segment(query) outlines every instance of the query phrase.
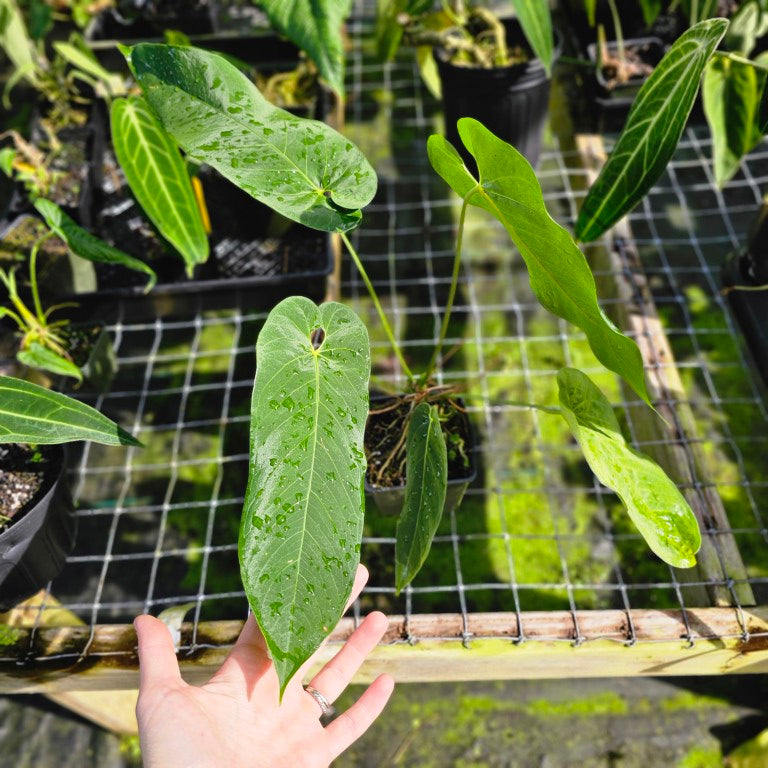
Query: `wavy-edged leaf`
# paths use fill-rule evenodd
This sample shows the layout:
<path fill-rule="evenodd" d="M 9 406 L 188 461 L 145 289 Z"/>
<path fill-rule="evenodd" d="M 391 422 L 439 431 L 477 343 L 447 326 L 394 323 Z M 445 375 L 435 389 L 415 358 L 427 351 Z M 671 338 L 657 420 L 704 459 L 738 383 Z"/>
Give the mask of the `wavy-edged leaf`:
<path fill-rule="evenodd" d="M 362 216 L 360 209 L 369 203 L 376 191 L 376 175 L 364 156 L 349 140 L 323 123 L 296 117 L 271 105 L 242 73 L 220 56 L 197 48 L 142 44 L 130 49 L 130 63 L 145 95 L 166 129 L 188 153 L 212 166 L 228 179 L 287 218 L 323 231 L 346 231 L 358 226 Z"/>
<path fill-rule="evenodd" d="M 342 26 L 350 13 L 352 4 L 351 0 L 255 0 L 256 4 L 266 12 L 271 25 L 278 31 L 307 53 L 317 67 L 321 76 L 340 97 L 344 99 L 344 52 L 342 34 Z"/>
<path fill-rule="evenodd" d="M 595 281 L 584 256 L 569 233 L 552 219 L 546 209 L 540 185 L 531 166 L 521 154 L 474 119 L 463 118 L 457 122 L 459 134 L 468 151 L 474 156 L 479 170 L 479 181 L 468 171 L 455 148 L 441 136 L 431 135 L 428 142 L 429 158 L 434 168 L 456 193 L 473 204 L 488 211 L 502 223 L 520 252 L 528 269 L 532 288 L 543 307 L 584 330 L 593 353 L 603 365 L 622 376 L 645 402 L 649 401 L 644 379 L 642 358 L 637 345 L 614 326 L 598 305 Z"/>
<path fill-rule="evenodd" d="M 702 89 L 704 109 L 712 136 L 712 152 L 715 181 L 721 187 L 736 173 L 741 159 L 755 144 L 760 137 L 756 133 L 756 123 L 760 97 L 760 81 L 756 69 L 751 64 L 716 55 L 710 61 L 705 71 Z"/>
<path fill-rule="evenodd" d="M 548 76 L 551 75 L 553 52 L 553 34 L 550 10 L 548 0 L 512 0 L 513 7 L 524 34 L 536 57 L 540 59 Z"/>
<path fill-rule="evenodd" d="M 447 449 L 436 406 L 423 402 L 414 409 L 409 422 L 406 449 L 406 481 L 404 505 L 396 527 L 395 562 L 396 595 L 400 593 L 414 578 L 426 559 L 443 512 L 447 485 Z"/>
<path fill-rule="evenodd" d="M 370 361 L 368 335 L 364 324 L 351 309 L 335 302 L 318 306 L 304 297 L 289 297 L 272 309 L 257 340 L 257 368 L 252 399 L 249 478 L 240 530 L 239 553 L 242 580 L 249 602 L 266 640 L 279 677 L 281 691 L 298 668 L 314 652 L 340 618 L 351 589 L 359 556 L 363 517 L 363 480 L 366 464 L 362 441 L 367 416 Z"/>
<path fill-rule="evenodd" d="M 195 265 L 206 262 L 209 254 L 209 245 L 187 170 L 178 148 L 144 99 L 138 96 L 113 100 L 110 112 L 111 131 L 114 150 L 131 190 L 142 208 L 164 238 L 170 242 L 184 258 L 187 273 L 191 278 Z"/>
<path fill-rule="evenodd" d="M 691 568 L 696 562 L 695 555 L 701 544 L 701 536 L 696 518 L 679 489 L 653 460 L 632 448 L 626 443 L 610 403 L 590 379 L 580 371 L 570 368 L 559 370 L 557 378 L 561 411 L 572 433 L 578 442 L 591 469 L 603 484 L 615 491 L 625 505 L 631 519 L 654 553 L 673 567 Z"/>
<path fill-rule="evenodd" d="M 43 199 L 37 199 L 34 203 L 36 209 L 43 217 L 48 227 L 60 238 L 74 254 L 88 261 L 120 265 L 129 269 L 145 273 L 148 277 L 145 287 L 145 294 L 157 283 L 157 277 L 155 271 L 145 263 L 108 244 L 81 227 L 65 213 L 61 208 L 51 201 Z"/>
<path fill-rule="evenodd" d="M 703 70 L 728 27 L 726 19 L 709 19 L 698 24 L 684 33 L 671 47 L 638 92 L 623 129 L 610 156 L 587 194 L 578 217 L 575 230 L 576 238 L 587 243 L 597 238 L 634 207 L 650 189 L 664 170 L 676 147 L 694 102 Z"/>
<path fill-rule="evenodd" d="M 31 342 L 28 347 L 18 352 L 16 356 L 19 362 L 30 367 L 74 378 L 80 383 L 84 379 L 80 368 L 71 361 L 63 357 L 54 351 L 37 342 Z"/>
<path fill-rule="evenodd" d="M 72 398 L 29 382 L 14 378 L 0 375 L 0 442 L 19 442 L 35 444 L 51 444 L 82 440 L 88 440 L 110 445 L 128 445 L 141 446 L 140 442 L 95 409 Z"/>

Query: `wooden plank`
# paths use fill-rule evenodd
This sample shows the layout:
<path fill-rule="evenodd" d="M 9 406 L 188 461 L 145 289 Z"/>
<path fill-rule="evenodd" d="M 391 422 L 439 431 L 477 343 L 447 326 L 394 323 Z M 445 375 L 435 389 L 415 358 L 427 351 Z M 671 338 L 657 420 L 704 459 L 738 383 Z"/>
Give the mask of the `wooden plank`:
<path fill-rule="evenodd" d="M 733 578 L 733 592 L 741 605 L 750 606 L 756 602 L 722 501 L 714 487 L 706 484 L 708 476 L 706 458 L 697 439 L 699 430 L 676 366 L 673 353 L 657 310 L 637 253 L 628 219 L 624 217 L 609 232 L 611 243 L 622 242 L 622 254 L 605 245 L 605 240 L 584 248 L 595 272 L 600 297 L 611 302 L 607 312 L 616 324 L 636 339 L 646 365 L 646 379 L 650 396 L 666 423 L 641 403 L 629 408 L 630 417 L 638 440 L 645 443 L 643 450 L 654 458 L 683 490 L 704 534 L 697 567 L 690 569 L 675 569 L 678 580 L 687 585 L 682 592 L 687 605 L 733 605 L 733 594 L 722 582 Z M 601 135 L 580 135 L 575 137 L 577 151 L 587 172 L 586 184 L 592 184 L 607 157 Z M 636 395 L 624 386 L 628 401 L 637 400 Z M 721 582 L 704 587 L 700 584 L 690 587 L 690 582 Z"/>
<path fill-rule="evenodd" d="M 636 641 L 629 646 L 629 614 L 618 610 L 577 612 L 578 625 L 585 642 L 574 643 L 574 617 L 569 611 L 521 613 L 524 642 L 518 642 L 520 635 L 516 613 L 469 614 L 467 627 L 470 639 L 465 639 L 462 614 L 416 615 L 406 622 L 403 616 L 390 616 L 388 632 L 355 679 L 364 683 L 385 670 L 402 682 L 450 680 L 523 679 L 561 677 L 602 677 L 636 675 L 689 675 L 768 672 L 768 606 L 741 612 L 731 608 L 702 608 L 683 612 L 646 610 L 630 612 Z M 0 653 L 0 693 L 96 691 L 136 689 L 138 681 L 135 632 L 129 625 L 98 625 L 91 633 L 88 627 L 57 627 L 35 631 L 21 630 L 14 644 Z M 221 664 L 243 625 L 239 620 L 199 623 L 196 649 L 178 654 L 184 677 L 195 684 L 205 681 Z M 352 618 L 343 620 L 321 653 L 321 662 L 330 658 L 355 627 Z M 191 645 L 193 625 L 188 623 L 182 626 L 182 647 Z M 19 666 L 13 655 L 14 648 L 22 659 L 31 646 L 34 662 Z"/>
<path fill-rule="evenodd" d="M 108 730 L 123 734 L 138 734 L 138 728 L 135 712 L 138 690 L 93 691 L 79 690 L 69 691 L 45 692 L 48 698 L 58 704 Z M 40 592 L 23 602 L 7 613 L 0 614 L 0 623 L 13 628 L 60 627 L 85 626 L 78 616 L 61 606 L 54 597 L 42 590 Z"/>

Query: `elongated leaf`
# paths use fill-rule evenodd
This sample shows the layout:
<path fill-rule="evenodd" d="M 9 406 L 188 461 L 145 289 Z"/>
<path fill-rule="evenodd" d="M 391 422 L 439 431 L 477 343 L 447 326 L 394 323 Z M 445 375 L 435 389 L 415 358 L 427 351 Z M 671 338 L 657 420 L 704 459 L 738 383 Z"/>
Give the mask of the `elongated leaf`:
<path fill-rule="evenodd" d="M 758 139 L 768 133 L 768 71 L 768 50 L 757 56 L 755 61 L 758 66 L 758 76 L 760 83 L 760 89 L 759 104 L 756 112 L 755 121 L 755 131 Z"/>
<path fill-rule="evenodd" d="M 405 499 L 403 509 L 397 524 L 395 552 L 396 576 L 396 594 L 406 587 L 419 571 L 427 556 L 442 515 L 446 495 L 447 469 L 447 448 L 438 416 L 438 408 L 422 401 L 412 413 L 408 430 L 406 452 L 407 458 Z"/>
<path fill-rule="evenodd" d="M 590 27 L 594 27 L 596 23 L 596 10 L 597 0 L 584 0 L 584 4 L 587 17 Z"/>
<path fill-rule="evenodd" d="M 175 143 L 167 133 L 143 98 L 135 96 L 113 101 L 110 113 L 112 138 L 115 153 L 131 190 L 144 211 L 160 232 L 179 252 L 185 261 L 187 273 L 191 278 L 195 265 L 206 262 L 209 254 L 209 244 L 184 162 Z"/>
<path fill-rule="evenodd" d="M 314 652 L 340 618 L 351 589 L 359 555 L 363 518 L 363 477 L 366 465 L 362 439 L 367 416 L 370 357 L 367 329 L 351 309 L 333 302 L 317 306 L 308 299 L 290 296 L 271 311 L 257 341 L 257 370 L 252 398 L 250 471 L 239 537 L 240 572 L 249 602 L 269 647 L 280 681 L 281 691 L 302 663 Z"/>
<path fill-rule="evenodd" d="M 132 270 L 145 273 L 148 277 L 145 293 L 149 291 L 156 283 L 157 277 L 153 269 L 143 262 L 111 246 L 77 224 L 53 202 L 43 199 L 39 199 L 34 202 L 35 207 L 42 216 L 48 226 L 67 246 L 75 255 L 92 262 L 117 264 Z"/>
<path fill-rule="evenodd" d="M 696 562 L 695 556 L 702 542 L 697 520 L 688 504 L 676 486 L 653 460 L 627 445 L 610 404 L 602 393 L 586 375 L 576 369 L 564 368 L 557 375 L 560 403 L 563 415 L 580 446 L 591 469 L 602 483 L 616 492 L 626 506 L 631 519 L 654 553 L 671 565 L 682 568 L 692 567 Z"/>
<path fill-rule="evenodd" d="M 57 41 L 53 43 L 54 50 L 70 64 L 96 80 L 97 87 L 102 89 L 107 96 L 118 96 L 124 94 L 126 90 L 124 79 L 121 75 L 109 71 L 104 68 L 93 53 L 87 46 L 80 36 L 73 36 L 71 42 Z"/>
<path fill-rule="evenodd" d="M 71 377 L 82 382 L 83 376 L 81 371 L 75 364 L 38 342 L 32 342 L 27 348 L 17 353 L 17 360 L 23 364 L 33 368 L 44 370 L 52 373 Z"/>
<path fill-rule="evenodd" d="M 724 19 L 709 19 L 691 28 L 676 41 L 638 92 L 624 127 L 610 156 L 584 200 L 575 228 L 577 239 L 586 242 L 596 239 L 638 203 L 663 172 L 677 145 L 694 102 L 703 70 L 726 30 L 729 23 Z"/>
<path fill-rule="evenodd" d="M 141 44 L 130 50 L 130 61 L 138 81 L 165 128 L 187 152 L 217 169 L 221 174 L 253 196 L 288 218 L 323 231 L 346 231 L 357 226 L 361 219 L 360 209 L 372 199 L 376 189 L 376 175 L 363 155 L 351 142 L 323 123 L 298 118 L 271 105 L 245 76 L 220 56 L 194 48 Z"/>
<path fill-rule="evenodd" d="M 524 34 L 536 57 L 542 61 L 547 75 L 551 75 L 553 52 L 553 35 L 550 10 L 548 0 L 512 0 L 512 4 Z"/>
<path fill-rule="evenodd" d="M 759 138 L 756 134 L 755 125 L 760 96 L 758 74 L 751 64 L 732 60 L 724 56 L 714 56 L 706 67 L 703 84 L 703 100 L 705 113 L 712 136 L 713 169 L 716 183 L 721 187 L 737 172 L 742 156 L 751 149 Z"/>
<path fill-rule="evenodd" d="M 532 288 L 543 307 L 584 330 L 595 356 L 607 367 L 622 376 L 647 403 L 648 397 L 644 380 L 642 357 L 635 343 L 619 331 L 604 314 L 598 304 L 595 282 L 585 258 L 569 234 L 549 216 L 544 203 L 541 188 L 529 163 L 518 151 L 495 136 L 479 122 L 470 118 L 462 118 L 458 123 L 459 134 L 468 151 L 475 157 L 479 171 L 479 182 L 470 174 L 454 147 L 441 136 L 431 135 L 428 142 L 429 158 L 434 168 L 458 195 L 491 213 L 502 223 L 522 255 L 528 269 Z"/>
<path fill-rule="evenodd" d="M 351 0 L 254 0 L 266 12 L 273 27 L 307 53 L 316 65 L 321 76 L 340 97 L 344 99 L 344 53 L 342 35 L 342 26 L 349 15 L 352 4 Z"/>
<path fill-rule="evenodd" d="M 0 46 L 11 61 L 17 73 L 22 74 L 32 83 L 36 82 L 37 56 L 34 43 L 29 34 L 22 14 L 16 0 L 0 0 Z"/>
<path fill-rule="evenodd" d="M 745 57 L 749 56 L 755 45 L 757 37 L 760 31 L 760 18 L 761 14 L 759 6 L 756 0 L 751 0 L 741 5 L 731 19 L 724 41 L 725 48 L 740 54 Z"/>
<path fill-rule="evenodd" d="M 11 377 L 0 376 L 0 442 L 19 442 L 35 444 L 51 444 L 82 440 L 88 440 L 110 445 L 142 445 L 138 441 L 109 419 L 91 407 L 71 398 L 28 382 Z"/>

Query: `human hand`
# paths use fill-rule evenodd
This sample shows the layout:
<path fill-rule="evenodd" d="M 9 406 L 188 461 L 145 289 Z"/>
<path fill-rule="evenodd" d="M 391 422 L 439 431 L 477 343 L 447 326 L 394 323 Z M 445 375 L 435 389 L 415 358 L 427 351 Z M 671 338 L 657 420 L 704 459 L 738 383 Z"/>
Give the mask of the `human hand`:
<path fill-rule="evenodd" d="M 279 680 L 267 652 L 267 645 L 252 615 L 248 619 L 229 656 L 207 684 L 197 688 L 182 681 L 170 632 L 160 620 L 144 614 L 135 620 L 140 666 L 140 685 L 137 713 L 144 768 L 286 768 L 318 768 L 327 765 L 363 734 L 384 709 L 395 684 L 390 675 L 381 675 L 368 687 L 357 702 L 325 727 L 320 723 L 321 705 L 302 686 L 302 679 L 314 659 L 310 659 L 289 682 L 279 705 Z M 310 685 L 331 703 L 341 694 L 358 668 L 381 638 L 388 624 L 384 614 L 375 612 L 368 615 L 336 655 L 313 678 Z M 359 595 L 369 576 L 365 567 L 358 566 L 350 603 Z"/>

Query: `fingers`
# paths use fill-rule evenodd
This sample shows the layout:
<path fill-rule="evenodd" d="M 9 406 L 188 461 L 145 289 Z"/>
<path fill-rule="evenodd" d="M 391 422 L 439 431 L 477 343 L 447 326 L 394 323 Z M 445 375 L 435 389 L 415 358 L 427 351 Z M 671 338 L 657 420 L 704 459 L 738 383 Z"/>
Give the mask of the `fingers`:
<path fill-rule="evenodd" d="M 358 564 L 350 596 L 346 604 L 345 611 L 349 609 L 354 602 L 359 596 L 368 580 L 369 573 L 366 567 L 362 564 Z M 292 687 L 299 688 L 308 671 L 316 661 L 317 654 L 327 641 L 325 641 L 318 650 L 301 667 L 289 684 Z"/>
<path fill-rule="evenodd" d="M 328 740 L 327 747 L 331 754 L 332 761 L 337 757 L 363 734 L 378 717 L 386 705 L 394 688 L 394 680 L 388 675 L 382 675 L 371 684 L 356 703 L 329 724 L 324 730 Z"/>
<path fill-rule="evenodd" d="M 388 627 L 388 621 L 385 615 L 379 612 L 375 612 L 368 615 L 346 642 L 339 652 L 329 661 L 311 681 L 310 685 L 322 694 L 331 704 L 342 693 L 367 656 L 375 647 Z"/>
<path fill-rule="evenodd" d="M 143 689 L 150 685 L 157 686 L 178 684 L 181 680 L 179 668 L 171 635 L 165 624 L 160 620 L 148 615 L 142 615 L 133 620 L 138 640 L 138 652 L 140 667 L 140 685 Z"/>

